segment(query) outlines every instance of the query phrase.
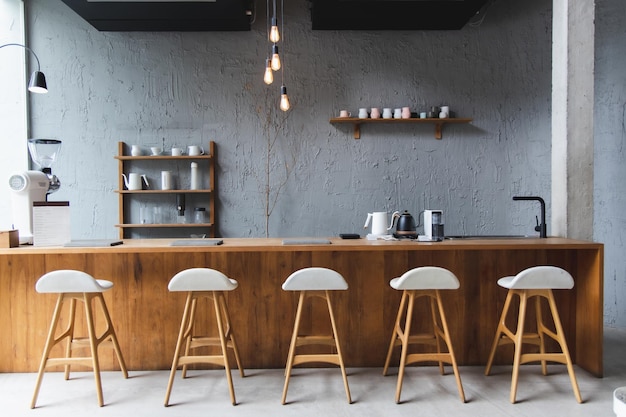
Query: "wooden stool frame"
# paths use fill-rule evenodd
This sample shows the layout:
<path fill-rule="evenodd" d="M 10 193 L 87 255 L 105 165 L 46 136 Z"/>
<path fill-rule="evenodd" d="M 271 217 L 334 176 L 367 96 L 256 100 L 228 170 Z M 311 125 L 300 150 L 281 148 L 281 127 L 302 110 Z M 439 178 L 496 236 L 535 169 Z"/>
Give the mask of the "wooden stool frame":
<path fill-rule="evenodd" d="M 510 403 L 515 403 L 519 372 L 519 368 L 521 364 L 540 361 L 543 375 L 547 375 L 547 361 L 561 363 L 566 365 L 573 391 L 578 402 L 583 403 L 576 379 L 572 363 L 554 297 L 551 289 L 509 289 L 497 329 L 485 371 L 485 375 L 489 375 L 498 345 L 514 344 L 514 357 L 510 398 Z M 528 301 L 533 297 L 537 297 L 535 305 L 536 311 L 537 333 L 524 333 L 524 327 Z M 514 295 L 520 298 L 517 328 L 515 333 L 507 327 L 505 321 Z M 541 309 L 541 298 L 547 299 L 555 327 L 555 333 L 544 324 Z M 545 353 L 545 336 L 549 336 L 561 346 L 561 353 Z M 539 346 L 539 353 L 522 353 L 522 348 L 525 343 Z"/>
<path fill-rule="evenodd" d="M 330 298 L 329 290 L 304 290 L 300 292 L 295 321 L 288 356 L 285 373 L 285 382 L 281 401 L 283 405 L 286 404 L 287 391 L 293 366 L 306 363 L 327 363 L 338 365 L 341 370 L 345 391 L 348 403 L 352 403 L 347 377 L 333 310 Z M 299 329 L 303 307 L 306 299 L 312 297 L 319 297 L 326 301 L 330 318 L 333 334 L 328 336 L 320 335 L 299 336 Z M 336 347 L 336 353 L 324 354 L 295 354 L 296 348 L 305 345 L 327 345 Z"/>
<path fill-rule="evenodd" d="M 224 366 L 229 388 L 231 403 L 236 406 L 236 400 L 227 352 L 227 348 L 232 348 L 234 353 L 237 366 L 240 372 L 241 377 L 245 377 L 232 327 L 223 291 L 188 291 L 187 296 L 171 369 L 164 405 L 168 407 L 171 392 L 177 368 L 182 364 L 182 378 L 186 378 L 188 364 L 197 364 L 202 363 Z M 201 298 L 208 298 L 213 300 L 218 330 L 218 337 L 196 336 L 193 335 L 197 301 Z M 207 346 L 220 346 L 222 354 L 218 355 L 190 355 L 190 350 Z M 183 344 L 185 345 L 182 356 Z"/>
<path fill-rule="evenodd" d="M 444 363 L 451 364 L 453 369 L 461 402 L 465 402 L 465 397 L 451 341 L 439 290 L 404 290 L 398 311 L 382 375 L 387 375 L 390 362 L 393 351 L 396 346 L 402 346 L 395 398 L 396 403 L 400 402 L 405 366 L 413 363 L 429 361 L 438 362 L 441 375 L 445 375 Z M 430 306 L 433 329 L 433 334 L 421 334 L 411 335 L 411 329 L 415 300 L 421 297 L 428 297 L 430 301 Z M 409 346 L 413 344 L 436 345 L 437 352 L 425 353 L 408 353 Z M 443 340 L 449 352 L 442 352 L 441 345 Z M 406 314 L 404 328 L 402 324 L 402 318 Z M 436 321 L 439 315 L 440 324 Z"/>
<path fill-rule="evenodd" d="M 102 293 L 96 292 L 94 293 L 59 293 L 57 300 L 39 368 L 34 392 L 30 408 L 35 408 L 37 399 L 45 369 L 53 366 L 64 365 L 64 380 L 70 380 L 70 365 L 81 365 L 93 368 L 99 407 L 104 405 L 100 374 L 98 348 L 102 345 L 114 348 L 124 378 L 128 378 L 128 373 L 105 301 Z M 77 300 L 83 302 L 86 318 L 88 337 L 74 338 L 76 305 Z M 91 300 L 97 300 L 106 323 L 106 329 L 100 336 L 96 336 L 96 328 L 94 320 L 94 311 Z M 56 330 L 61 316 L 63 306 L 66 301 L 69 301 L 69 318 L 67 327 L 60 335 L 55 337 Z M 65 356 L 61 358 L 49 358 L 52 348 L 66 340 Z M 89 348 L 92 356 L 71 357 L 72 350 L 81 348 Z"/>

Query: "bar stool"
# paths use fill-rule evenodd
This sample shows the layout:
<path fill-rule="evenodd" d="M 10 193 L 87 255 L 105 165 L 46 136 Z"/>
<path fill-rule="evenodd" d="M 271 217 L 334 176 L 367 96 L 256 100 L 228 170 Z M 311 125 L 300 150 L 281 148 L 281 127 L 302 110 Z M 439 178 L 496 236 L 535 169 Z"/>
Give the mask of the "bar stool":
<path fill-rule="evenodd" d="M 219 271 L 207 268 L 192 268 L 177 273 L 169 282 L 168 289 L 172 292 L 187 291 L 187 296 L 171 369 L 164 405 L 168 406 L 175 375 L 178 366 L 183 365 L 182 375 L 185 379 L 188 365 L 202 363 L 224 366 L 229 388 L 231 403 L 236 406 L 235 395 L 227 352 L 227 348 L 232 348 L 241 377 L 245 377 L 224 296 L 224 291 L 232 291 L 238 287 L 238 281 L 229 278 Z M 197 301 L 201 298 L 213 299 L 214 307 L 219 335 L 215 337 L 199 335 L 193 335 Z M 190 355 L 190 350 L 208 346 L 221 346 L 221 355 Z"/>
<path fill-rule="evenodd" d="M 129 376 L 103 295 L 103 293 L 113 287 L 113 282 L 106 280 L 97 280 L 87 273 L 74 270 L 58 270 L 44 274 L 37 282 L 35 288 L 38 293 L 57 293 L 58 297 L 40 364 L 33 397 L 31 403 L 31 408 L 35 408 L 36 403 L 44 372 L 46 368 L 60 365 L 65 365 L 65 380 L 70 379 L 70 365 L 76 365 L 89 366 L 93 368 L 99 406 L 104 404 L 101 384 L 98 348 L 102 345 L 113 348 L 125 379 Z M 88 337 L 74 337 L 75 323 L 76 301 L 84 302 Z M 96 333 L 96 325 L 94 321 L 94 307 L 91 300 L 98 300 L 107 328 L 98 337 Z M 67 325 L 60 335 L 54 336 L 60 319 L 63 306 L 69 300 L 69 316 Z M 65 356 L 61 358 L 50 358 L 51 349 L 66 340 Z M 92 356 L 71 357 L 73 350 L 89 348 Z"/>
<path fill-rule="evenodd" d="M 496 351 L 499 345 L 514 343 L 514 357 L 510 398 L 510 403 L 515 403 L 519 371 L 519 366 L 524 363 L 541 361 L 543 375 L 547 375 L 546 361 L 561 363 L 566 365 L 574 393 L 578 402 L 582 402 L 572 363 L 552 290 L 557 289 L 571 289 L 574 285 L 574 280 L 568 272 L 560 268 L 552 266 L 537 266 L 523 270 L 515 276 L 507 276 L 498 280 L 498 285 L 508 289 L 501 317 L 497 329 L 485 371 L 485 375 L 489 375 Z M 535 305 L 537 333 L 524 332 L 525 318 L 528 300 L 535 296 Z M 508 328 L 505 322 L 513 296 L 518 296 L 520 300 L 516 333 Z M 548 328 L 542 319 L 541 298 L 547 299 L 554 324 L 555 332 Z M 562 353 L 553 353 L 545 352 L 544 336 L 549 336 L 560 345 Z M 531 344 L 539 346 L 539 353 L 522 353 L 523 343 Z"/>
<path fill-rule="evenodd" d="M 395 400 L 396 404 L 400 402 L 400 398 L 406 365 L 419 362 L 434 361 L 439 363 L 440 373 L 444 376 L 444 368 L 443 363 L 451 364 L 455 377 L 460 398 L 465 403 L 465 397 L 450 337 L 439 289 L 458 289 L 460 285 L 456 276 L 449 270 L 438 267 L 427 266 L 411 269 L 401 276 L 390 281 L 390 287 L 403 292 L 383 371 L 384 376 L 387 372 L 394 347 L 402 345 Z M 431 316 L 433 327 L 432 333 L 426 333 L 411 335 L 411 325 L 415 300 L 421 297 L 428 297 L 430 301 Z M 409 345 L 418 344 L 435 345 L 437 352 L 408 354 Z M 442 352 L 441 345 L 442 340 L 447 346 L 448 352 Z M 402 316 L 406 315 L 404 326 L 402 324 Z M 438 312 L 440 324 L 438 323 L 437 314 Z"/>
<path fill-rule="evenodd" d="M 342 275 L 331 269 L 316 267 L 312 267 L 299 270 L 291 274 L 282 285 L 282 289 L 286 291 L 299 291 L 299 298 L 293 331 L 289 350 L 285 374 L 285 381 L 281 404 L 285 404 L 290 377 L 293 366 L 305 363 L 327 363 L 338 365 L 341 369 L 343 381 L 348 403 L 352 403 L 348 382 L 331 301 L 329 291 L 336 290 L 348 290 L 348 285 Z M 304 303 L 309 297 L 318 297 L 326 300 L 332 328 L 332 335 L 299 335 L 299 329 Z M 327 345 L 336 347 L 336 353 L 324 354 L 295 354 L 296 348 L 305 345 Z"/>

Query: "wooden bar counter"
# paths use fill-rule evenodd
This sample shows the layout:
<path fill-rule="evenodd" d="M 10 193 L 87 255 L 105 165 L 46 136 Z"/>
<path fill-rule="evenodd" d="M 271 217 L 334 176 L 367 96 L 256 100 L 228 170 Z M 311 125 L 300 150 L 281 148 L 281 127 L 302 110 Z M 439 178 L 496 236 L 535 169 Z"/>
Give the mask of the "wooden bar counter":
<path fill-rule="evenodd" d="M 333 293 L 346 364 L 350 367 L 379 367 L 383 365 L 401 293 L 390 288 L 388 282 L 411 268 L 428 265 L 444 267 L 455 273 L 461 282 L 460 290 L 444 292 L 446 313 L 459 365 L 483 365 L 486 361 L 507 291 L 496 284 L 500 277 L 515 274 L 527 267 L 548 264 L 563 267 L 575 277 L 575 288 L 555 291 L 572 358 L 578 366 L 599 377 L 603 374 L 603 244 L 559 238 L 524 239 L 448 240 L 443 242 L 379 241 L 330 239 L 329 245 L 282 245 L 282 239 L 224 239 L 224 245 L 201 247 L 170 246 L 170 240 L 125 240 L 123 245 L 103 248 L 23 247 L 0 250 L 0 372 L 35 372 L 38 365 L 56 296 L 36 293 L 34 284 L 43 273 L 58 269 L 77 269 L 114 282 L 115 286 L 105 296 L 128 367 L 132 370 L 169 369 L 184 305 L 184 294 L 168 292 L 167 285 L 174 274 L 186 268 L 207 267 L 218 269 L 239 282 L 239 288 L 226 295 L 245 368 L 284 368 L 295 314 L 297 294 L 282 291 L 281 284 L 290 273 L 303 267 L 320 266 L 335 269 L 346 278 L 350 289 Z M 202 309 L 198 325 L 213 328 L 214 320 L 210 309 Z M 115 362 L 107 350 L 102 350 L 102 369 L 115 369 Z M 497 363 L 512 363 L 512 350 L 500 349 Z M 317 330 L 329 327 L 327 315 L 322 315 L 311 324 Z"/>

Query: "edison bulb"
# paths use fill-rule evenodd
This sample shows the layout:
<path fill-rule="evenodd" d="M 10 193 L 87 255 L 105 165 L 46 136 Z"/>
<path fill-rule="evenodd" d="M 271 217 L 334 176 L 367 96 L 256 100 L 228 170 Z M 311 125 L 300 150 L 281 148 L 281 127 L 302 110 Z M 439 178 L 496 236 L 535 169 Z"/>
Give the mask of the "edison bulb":
<path fill-rule="evenodd" d="M 280 38 L 279 30 L 278 29 L 276 17 L 273 17 L 271 22 L 270 37 L 269 37 L 271 42 L 275 43 L 279 42 Z"/>
<path fill-rule="evenodd" d="M 281 91 L 280 108 L 281 110 L 287 112 L 290 108 L 290 104 L 285 85 L 281 86 Z"/>
<path fill-rule="evenodd" d="M 266 59 L 266 67 L 264 75 L 264 82 L 268 85 L 272 84 L 273 82 L 273 73 L 269 59 Z"/>
<path fill-rule="evenodd" d="M 271 66 L 272 70 L 277 71 L 281 68 L 281 63 L 280 58 L 278 52 L 278 47 L 275 45 L 273 45 L 272 50 Z"/>

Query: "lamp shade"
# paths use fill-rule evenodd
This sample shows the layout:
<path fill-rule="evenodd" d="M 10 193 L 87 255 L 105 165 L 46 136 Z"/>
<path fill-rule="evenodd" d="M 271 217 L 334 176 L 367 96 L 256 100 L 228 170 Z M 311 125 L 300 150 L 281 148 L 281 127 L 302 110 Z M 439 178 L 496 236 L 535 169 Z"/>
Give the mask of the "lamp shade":
<path fill-rule="evenodd" d="M 35 93 L 48 93 L 47 86 L 45 76 L 42 71 L 34 71 L 31 76 L 28 88 L 29 91 Z"/>

